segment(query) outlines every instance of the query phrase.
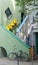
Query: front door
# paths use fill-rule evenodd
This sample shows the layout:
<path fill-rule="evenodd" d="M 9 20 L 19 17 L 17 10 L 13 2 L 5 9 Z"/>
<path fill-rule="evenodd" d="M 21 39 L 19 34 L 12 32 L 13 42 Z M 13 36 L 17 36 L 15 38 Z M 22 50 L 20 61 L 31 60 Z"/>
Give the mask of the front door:
<path fill-rule="evenodd" d="M 36 53 L 38 56 L 38 31 L 36 34 Z"/>

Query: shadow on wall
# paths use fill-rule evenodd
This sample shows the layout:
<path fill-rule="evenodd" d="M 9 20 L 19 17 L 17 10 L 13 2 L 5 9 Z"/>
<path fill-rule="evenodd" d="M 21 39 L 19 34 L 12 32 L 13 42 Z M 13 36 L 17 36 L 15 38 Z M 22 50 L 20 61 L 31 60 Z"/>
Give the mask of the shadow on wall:
<path fill-rule="evenodd" d="M 1 49 L 1 56 L 6 57 L 7 57 L 7 52 L 6 51 L 2 46 Z"/>

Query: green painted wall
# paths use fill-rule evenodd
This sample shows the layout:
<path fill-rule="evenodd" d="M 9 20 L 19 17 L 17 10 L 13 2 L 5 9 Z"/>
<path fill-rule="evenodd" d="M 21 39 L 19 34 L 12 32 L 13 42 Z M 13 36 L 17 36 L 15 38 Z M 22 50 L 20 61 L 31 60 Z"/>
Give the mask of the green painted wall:
<path fill-rule="evenodd" d="M 13 0 L 1 0 L 1 24 L 5 24 L 4 25 L 8 24 L 15 18 L 17 18 L 18 22 L 20 22 L 20 15 L 19 11 L 20 7 L 16 7 L 15 5 L 15 9 L 14 11 Z M 5 11 L 8 7 L 9 7 L 12 13 L 13 14 L 11 19 L 9 21 L 6 16 Z"/>
<path fill-rule="evenodd" d="M 0 25 L 1 23 L 1 0 L 0 1 Z"/>
<path fill-rule="evenodd" d="M 23 42 L 21 42 L 23 41 L 18 38 L 16 37 L 18 36 L 16 36 L 12 33 L 9 31 L 7 33 L 7 30 L 3 29 L 4 28 L 0 26 L 0 47 L 4 47 L 6 50 L 8 55 L 11 51 L 16 51 L 23 49 L 21 50 L 26 51 L 26 53 L 30 54 L 29 53 L 29 47 Z M 17 18 L 18 22 L 19 23 L 21 19 L 20 14 L 18 11 L 19 11 L 20 7 L 16 7 L 15 5 L 15 10 L 14 12 L 13 2 L 12 1 L 14 0 L 0 0 L 0 16 L 1 14 L 0 19 L 0 24 L 1 24 L 5 25 L 10 23 L 14 18 Z M 13 14 L 11 19 L 9 20 L 6 18 L 5 11 L 8 7 L 11 9 L 12 14 Z M 16 50 L 14 50 L 14 49 L 15 49 Z"/>
<path fill-rule="evenodd" d="M 7 53 L 8 54 L 13 51 L 17 51 L 16 52 L 20 50 L 21 50 L 25 51 L 29 56 L 29 49 L 30 47 L 21 40 L 15 35 L 11 32 L 7 30 L 2 26 L 0 26 L 0 47 L 2 47 L 6 49 Z"/>

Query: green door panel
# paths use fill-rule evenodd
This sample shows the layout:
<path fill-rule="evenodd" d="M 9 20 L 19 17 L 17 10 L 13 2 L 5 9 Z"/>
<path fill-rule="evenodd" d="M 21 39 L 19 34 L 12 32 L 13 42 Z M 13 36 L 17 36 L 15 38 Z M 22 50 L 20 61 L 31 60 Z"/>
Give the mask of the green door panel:
<path fill-rule="evenodd" d="M 38 56 L 38 31 L 36 34 L 36 53 Z"/>

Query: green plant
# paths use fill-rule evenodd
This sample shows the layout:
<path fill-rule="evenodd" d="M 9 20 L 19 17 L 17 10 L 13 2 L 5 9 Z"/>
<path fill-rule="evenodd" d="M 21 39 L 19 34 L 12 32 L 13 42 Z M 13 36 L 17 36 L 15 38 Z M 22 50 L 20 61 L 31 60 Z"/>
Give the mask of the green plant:
<path fill-rule="evenodd" d="M 30 9 L 25 6 L 31 4 L 32 5 L 35 4 L 36 1 L 38 1 L 38 0 L 14 0 L 16 1 L 16 6 L 20 6 L 22 8 L 18 11 L 21 12 L 21 23 L 24 17 L 25 16 L 31 12 L 33 10 L 35 9 L 33 8 L 29 10 Z M 32 3 L 33 1 L 33 4 Z"/>
<path fill-rule="evenodd" d="M 27 10 L 28 10 L 25 5 L 27 5 L 30 1 L 34 1 L 32 0 L 15 0 L 16 2 L 16 6 L 20 6 L 22 8 L 18 11 L 21 12 L 21 23 L 23 20 L 24 16 L 28 15 L 27 14 Z"/>
<path fill-rule="evenodd" d="M 25 6 L 27 4 L 31 1 L 34 1 L 32 0 L 15 0 L 16 2 L 16 6 L 20 6 L 22 8 L 18 11 L 21 12 L 26 13 L 27 9 Z"/>

